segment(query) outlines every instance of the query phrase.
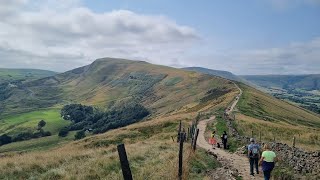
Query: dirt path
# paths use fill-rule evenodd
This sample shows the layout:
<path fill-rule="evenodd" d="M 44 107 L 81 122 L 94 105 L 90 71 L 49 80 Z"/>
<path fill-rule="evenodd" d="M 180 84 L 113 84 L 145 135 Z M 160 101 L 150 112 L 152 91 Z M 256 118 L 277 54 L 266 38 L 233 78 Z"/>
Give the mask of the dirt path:
<path fill-rule="evenodd" d="M 218 156 L 218 160 L 224 165 L 226 165 L 232 167 L 232 168 L 237 170 L 239 174 L 244 180 L 257 179 L 263 179 L 261 175 L 252 177 L 250 176 L 249 167 L 249 162 L 247 157 L 238 155 L 239 154 L 233 154 L 219 148 L 212 149 L 212 147 L 206 140 L 204 135 L 207 124 L 209 121 L 214 120 L 214 117 L 211 118 L 206 120 L 200 121 L 198 125 L 199 131 L 199 135 L 197 141 L 197 145 L 203 148 L 212 152 Z"/>
<path fill-rule="evenodd" d="M 209 121 L 213 121 L 215 120 L 215 116 L 214 116 L 209 119 L 201 121 L 199 123 L 197 127 L 199 128 L 199 135 L 197 141 L 197 145 L 217 155 L 218 159 L 222 164 L 224 167 L 220 169 L 223 173 L 221 174 L 225 174 L 225 169 L 235 169 L 243 179 L 244 180 L 258 179 L 257 180 L 263 179 L 262 175 L 256 176 L 250 176 L 250 167 L 248 159 L 244 154 L 243 156 L 236 154 L 230 153 L 222 149 L 218 148 L 213 149 L 211 145 L 206 141 L 205 136 L 205 132 L 207 124 Z M 240 93 L 239 94 L 230 107 L 226 112 L 227 113 L 231 113 L 234 109 L 238 102 L 242 94 L 242 90 L 235 84 L 235 86 L 239 89 Z M 221 177 L 215 177 L 213 173 L 212 178 L 214 179 L 232 179 L 232 178 L 231 174 Z"/>

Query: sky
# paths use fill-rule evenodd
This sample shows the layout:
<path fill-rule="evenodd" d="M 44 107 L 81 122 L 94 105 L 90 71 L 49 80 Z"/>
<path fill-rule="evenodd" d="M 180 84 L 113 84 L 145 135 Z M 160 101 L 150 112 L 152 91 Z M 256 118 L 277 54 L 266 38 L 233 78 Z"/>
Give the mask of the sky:
<path fill-rule="evenodd" d="M 151 63 L 165 65 L 179 68 L 193 66 L 229 71 L 239 75 L 268 74 L 320 74 L 320 0 L 245 0 L 241 1 L 227 0 L 117 0 L 0 0 L 0 68 L 31 68 L 51 70 L 61 72 L 89 64 L 98 58 L 107 57 L 112 57 L 146 61 Z"/>

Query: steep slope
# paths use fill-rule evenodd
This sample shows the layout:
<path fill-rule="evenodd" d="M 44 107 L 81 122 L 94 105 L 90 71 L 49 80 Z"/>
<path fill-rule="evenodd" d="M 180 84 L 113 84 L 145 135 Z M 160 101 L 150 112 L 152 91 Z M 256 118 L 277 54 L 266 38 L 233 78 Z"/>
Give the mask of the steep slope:
<path fill-rule="evenodd" d="M 240 76 L 243 78 L 259 86 L 269 88 L 273 87 L 285 89 L 295 89 L 316 90 L 320 90 L 320 74 L 315 74 L 311 75 L 252 75 Z"/>
<path fill-rule="evenodd" d="M 119 59 L 106 58 L 97 60 L 90 65 L 79 68 L 54 76 L 45 78 L 38 80 L 25 83 L 17 87 L 9 88 L 7 92 L 8 97 L 1 99 L 1 113 L 24 112 L 39 108 L 45 108 L 61 104 L 75 102 L 104 107 L 108 107 L 120 102 L 135 101 L 142 103 L 153 111 L 161 113 L 177 110 L 178 107 L 182 107 L 191 102 L 199 101 L 211 89 L 217 88 L 221 94 L 227 93 L 232 90 L 232 84 L 224 79 L 211 77 L 193 72 L 188 72 L 163 66 L 159 66 L 139 61 L 131 61 Z"/>

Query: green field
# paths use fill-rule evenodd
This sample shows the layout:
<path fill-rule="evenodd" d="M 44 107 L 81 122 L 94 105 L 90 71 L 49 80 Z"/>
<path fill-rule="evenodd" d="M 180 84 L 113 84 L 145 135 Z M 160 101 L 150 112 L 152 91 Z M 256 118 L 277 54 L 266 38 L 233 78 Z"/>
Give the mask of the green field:
<path fill-rule="evenodd" d="M 60 116 L 60 109 L 43 109 L 45 110 L 40 110 L 32 112 L 26 113 L 21 114 L 0 119 L 0 134 L 2 134 L 6 133 L 10 135 L 13 135 L 22 131 L 24 131 L 28 130 L 32 131 L 36 130 L 38 122 L 43 119 L 46 123 L 46 126 L 43 128 L 45 131 L 49 131 L 53 134 L 57 134 L 61 128 L 66 126 L 71 122 L 63 120 Z"/>

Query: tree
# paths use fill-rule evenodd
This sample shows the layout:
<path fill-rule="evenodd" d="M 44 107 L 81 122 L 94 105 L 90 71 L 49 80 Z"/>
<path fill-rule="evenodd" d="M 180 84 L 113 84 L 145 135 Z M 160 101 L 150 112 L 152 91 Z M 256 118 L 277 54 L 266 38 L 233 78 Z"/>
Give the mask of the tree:
<path fill-rule="evenodd" d="M 65 127 L 60 130 L 58 135 L 61 137 L 66 137 L 68 135 L 69 131 L 70 130 L 66 127 Z"/>
<path fill-rule="evenodd" d="M 42 129 L 46 124 L 47 123 L 43 120 L 41 120 L 40 122 L 39 120 L 38 126 L 38 130 Z"/>
<path fill-rule="evenodd" d="M 6 134 L 2 134 L 4 135 L 0 136 L 0 146 L 3 145 L 8 144 L 12 142 L 12 138 Z"/>
<path fill-rule="evenodd" d="M 78 131 L 75 135 L 75 140 L 78 140 L 83 138 L 86 137 L 85 132 L 86 131 Z"/>

